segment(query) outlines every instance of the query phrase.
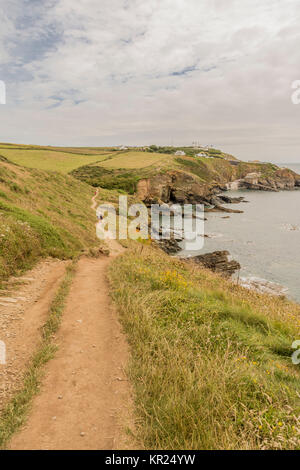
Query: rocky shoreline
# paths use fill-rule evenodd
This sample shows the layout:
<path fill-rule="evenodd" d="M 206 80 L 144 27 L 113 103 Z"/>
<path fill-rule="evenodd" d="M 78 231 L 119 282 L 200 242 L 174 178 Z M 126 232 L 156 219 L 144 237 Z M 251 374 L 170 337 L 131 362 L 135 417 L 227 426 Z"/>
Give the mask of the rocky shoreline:
<path fill-rule="evenodd" d="M 300 176 L 291 170 L 278 168 L 272 176 L 265 177 L 259 172 L 247 173 L 244 177 L 222 184 L 202 185 L 197 182 L 193 176 L 174 171 L 148 181 L 144 189 L 144 202 L 149 205 L 154 202 L 169 205 L 174 203 L 181 204 L 187 203 L 192 204 L 200 203 L 205 205 L 205 212 L 241 213 L 244 211 L 224 207 L 223 204 L 236 204 L 249 202 L 243 197 L 231 197 L 222 193 L 226 191 L 241 189 L 267 191 L 295 190 L 300 189 Z M 238 261 L 232 259 L 228 251 L 223 250 L 184 258 L 186 261 L 195 263 L 220 274 L 226 277 L 230 277 L 241 267 Z M 275 295 L 285 295 L 285 287 L 274 285 L 269 281 L 256 278 L 240 278 L 240 286 Z M 179 242 L 173 234 L 170 240 L 162 240 L 156 241 L 161 249 L 170 255 L 177 255 L 181 250 Z"/>
<path fill-rule="evenodd" d="M 289 289 L 277 283 L 272 282 L 265 279 L 260 278 L 252 276 L 250 277 L 241 277 L 239 280 L 239 285 L 250 290 L 254 290 L 260 293 L 264 293 L 281 297 L 285 296 Z"/>
<path fill-rule="evenodd" d="M 233 212 L 240 213 L 243 211 L 226 208 L 222 204 L 246 202 L 243 198 L 236 198 L 227 196 L 222 194 L 224 191 L 241 189 L 267 191 L 294 190 L 300 189 L 300 176 L 291 170 L 277 167 L 269 177 L 259 171 L 253 172 L 246 172 L 244 176 L 238 179 L 234 179 L 224 178 L 224 183 L 218 183 L 214 182 L 210 183 L 202 182 L 195 175 L 177 170 L 170 171 L 163 174 L 158 174 L 147 179 L 143 179 L 139 181 L 137 189 L 137 196 L 149 207 L 153 204 L 204 204 L 206 212 Z"/>
<path fill-rule="evenodd" d="M 241 265 L 237 261 L 232 259 L 230 253 L 226 250 L 221 251 L 216 251 L 208 253 L 201 255 L 197 255 L 193 257 L 185 258 L 181 259 L 198 264 L 212 271 L 220 274 L 225 277 L 231 277 L 235 272 L 241 268 Z"/>
<path fill-rule="evenodd" d="M 187 257 L 181 257 L 184 261 L 198 265 L 221 275 L 226 278 L 232 277 L 235 273 L 241 269 L 240 263 L 232 258 L 230 254 L 227 250 L 219 250 L 216 251 L 199 255 Z M 237 283 L 244 288 L 257 291 L 259 293 L 263 293 L 280 297 L 287 296 L 288 288 L 273 282 L 261 278 L 250 276 L 252 277 L 238 277 Z M 169 240 L 162 240 L 156 241 L 157 245 L 165 252 L 171 256 L 177 255 L 181 250 L 178 241 L 173 238 Z"/>
<path fill-rule="evenodd" d="M 261 172 L 255 172 L 249 173 L 243 178 L 230 182 L 226 183 L 226 189 L 233 190 L 241 189 L 256 190 L 269 191 L 292 190 L 296 189 L 300 187 L 300 176 L 295 173 L 291 170 L 279 168 L 272 177 L 267 177 L 263 176 Z"/>

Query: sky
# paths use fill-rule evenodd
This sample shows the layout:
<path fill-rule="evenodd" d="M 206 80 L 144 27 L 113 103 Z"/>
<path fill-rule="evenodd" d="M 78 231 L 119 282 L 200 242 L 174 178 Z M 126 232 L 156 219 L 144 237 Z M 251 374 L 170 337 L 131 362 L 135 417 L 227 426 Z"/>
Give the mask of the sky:
<path fill-rule="evenodd" d="M 189 145 L 194 141 L 219 148 L 245 160 L 259 159 L 263 161 L 300 162 L 300 106 L 292 103 L 292 83 L 300 78 L 300 0 L 79 0 L 0 0 L 0 79 L 6 84 L 6 105 L 0 104 L 0 141 L 30 144 L 73 146 L 140 145 Z"/>

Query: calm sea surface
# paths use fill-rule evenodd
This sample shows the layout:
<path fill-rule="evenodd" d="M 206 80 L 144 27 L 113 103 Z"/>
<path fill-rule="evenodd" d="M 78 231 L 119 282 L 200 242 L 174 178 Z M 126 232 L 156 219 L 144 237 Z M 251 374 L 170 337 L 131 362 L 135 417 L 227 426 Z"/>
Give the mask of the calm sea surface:
<path fill-rule="evenodd" d="M 223 205 L 230 208 L 243 210 L 244 214 L 206 213 L 205 233 L 213 238 L 205 238 L 203 248 L 198 251 L 189 252 L 185 250 L 180 254 L 196 255 L 218 250 L 228 250 L 234 259 L 240 262 L 242 267 L 240 275 L 244 277 L 256 277 L 280 284 L 288 289 L 288 296 L 300 303 L 300 190 L 293 191 L 270 192 L 256 191 L 230 191 L 225 194 L 232 196 L 244 196 L 248 203 Z M 300 174 L 300 164 L 284 164 L 288 167 Z M 199 246 L 203 241 L 199 238 Z"/>

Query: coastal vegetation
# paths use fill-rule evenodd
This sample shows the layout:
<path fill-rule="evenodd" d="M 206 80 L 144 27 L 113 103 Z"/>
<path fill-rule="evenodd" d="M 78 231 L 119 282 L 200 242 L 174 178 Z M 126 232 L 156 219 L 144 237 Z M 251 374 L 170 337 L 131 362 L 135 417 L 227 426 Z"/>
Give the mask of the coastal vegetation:
<path fill-rule="evenodd" d="M 39 258 L 48 256 L 57 257 L 62 259 L 71 258 L 85 248 L 97 244 L 94 224 L 95 220 L 95 214 L 90 207 L 93 190 L 90 186 L 64 174 L 26 168 L 3 161 L 0 168 L 0 282 L 21 270 L 29 269 Z M 105 199 L 110 197 L 104 189 L 99 195 L 104 194 Z"/>
<path fill-rule="evenodd" d="M 93 163 L 106 158 L 106 154 L 101 153 L 94 155 L 95 154 L 87 155 L 79 155 L 81 154 L 62 151 L 55 151 L 46 149 L 40 150 L 41 149 L 2 148 L 0 144 L 0 154 L 12 162 L 26 167 L 49 171 L 58 171 L 65 174 L 69 173 L 70 171 L 87 163 Z"/>
<path fill-rule="evenodd" d="M 0 144 L 0 157 L 21 166 L 48 171 L 55 171 L 65 174 L 70 174 L 77 179 L 95 187 L 118 190 L 132 194 L 136 193 L 139 180 L 152 178 L 158 175 L 166 175 L 173 171 L 179 171 L 184 174 L 191 175 L 195 178 L 195 182 L 201 184 L 216 185 L 242 178 L 249 173 L 259 173 L 263 179 L 274 179 L 279 168 L 275 165 L 266 163 L 244 162 L 238 160 L 234 157 L 217 149 L 210 148 L 202 150 L 192 147 L 163 147 L 152 145 L 146 148 L 121 150 L 117 148 L 89 148 L 46 147 L 6 144 Z M 176 156 L 176 150 L 182 151 L 184 155 Z"/>
<path fill-rule="evenodd" d="M 291 344 L 299 332 L 300 306 L 285 300 L 249 291 L 208 271 L 169 257 L 151 245 L 138 245 L 131 243 L 125 255 L 116 259 L 111 266 L 110 275 L 113 296 L 120 312 L 122 322 L 130 343 L 132 358 L 129 368 L 129 376 L 134 385 L 138 423 L 138 436 L 144 446 L 151 449 L 295 449 L 299 444 L 299 392 L 300 370 L 291 361 Z"/>
<path fill-rule="evenodd" d="M 154 449 L 295 449 L 300 448 L 299 405 L 300 370 L 291 361 L 292 343 L 300 334 L 300 306 L 283 298 L 259 294 L 196 265 L 168 256 L 151 241 L 123 241 L 126 250 L 110 264 L 109 275 L 111 291 L 130 345 L 131 357 L 127 373 L 133 387 L 136 418 L 136 438 L 141 448 Z M 185 148 L 186 155 L 175 156 L 171 148 L 151 147 L 145 151 L 104 148 L 62 148 L 0 144 L 0 282 L 28 269 L 41 258 L 49 256 L 62 259 L 76 259 L 80 253 L 98 245 L 95 230 L 95 213 L 91 206 L 91 199 L 98 188 L 96 201 L 117 203 L 119 194 L 129 194 L 132 201 L 154 195 L 159 202 L 197 196 L 206 198 L 215 188 L 258 171 L 264 184 L 295 184 L 294 174 L 275 165 L 241 162 L 216 149 L 207 150 L 217 158 L 198 157 L 194 151 Z M 0 418 L 0 440 L 2 446 L 23 421 L 31 399 L 38 392 L 42 366 L 53 354 L 52 334 L 57 330 L 74 271 L 71 266 L 51 306 L 49 321 L 45 323 L 41 345 L 24 377 L 24 385 Z M 148 190 L 143 193 L 138 185 L 145 179 Z M 157 193 L 151 193 L 151 184 Z"/>
<path fill-rule="evenodd" d="M 128 150 L 121 152 L 115 152 L 98 162 L 84 165 L 74 169 L 71 173 L 74 177 L 91 185 L 133 193 L 138 191 L 138 183 L 142 180 L 155 180 L 156 187 L 160 177 L 165 177 L 169 175 L 172 181 L 175 171 L 180 177 L 180 186 L 184 188 L 184 179 L 188 180 L 192 175 L 194 187 L 194 191 L 190 188 L 190 192 L 195 191 L 195 185 L 199 186 L 200 194 L 205 186 L 207 194 L 215 186 L 224 187 L 226 183 L 244 178 L 247 174 L 258 174 L 262 186 L 271 188 L 275 180 L 279 181 L 286 179 L 287 183 L 293 180 L 292 172 L 288 170 L 284 173 L 276 165 L 269 163 L 253 163 L 240 161 L 233 157 L 218 150 L 210 149 L 206 151 L 206 156 L 199 156 L 191 151 L 179 156 L 175 155 L 174 148 L 172 154 L 152 151 L 144 151 Z M 165 187 L 167 181 L 162 179 Z"/>

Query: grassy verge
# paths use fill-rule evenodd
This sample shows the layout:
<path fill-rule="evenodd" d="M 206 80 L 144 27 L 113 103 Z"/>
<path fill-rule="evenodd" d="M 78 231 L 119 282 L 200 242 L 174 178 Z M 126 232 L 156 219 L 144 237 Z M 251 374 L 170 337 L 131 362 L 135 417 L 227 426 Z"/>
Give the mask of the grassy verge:
<path fill-rule="evenodd" d="M 300 447 L 299 410 L 299 400 L 300 370 L 291 363 L 291 344 L 299 335 L 300 306 L 284 300 L 248 291 L 213 274 L 171 258 L 151 246 L 132 248 L 112 263 L 110 273 L 113 296 L 119 308 L 122 322 L 131 346 L 132 358 L 128 372 L 135 388 L 136 406 L 138 417 L 138 437 L 146 448 L 161 449 L 295 449 Z"/>
<path fill-rule="evenodd" d="M 6 406 L 0 416 L 0 449 L 3 449 L 13 434 L 18 428 L 24 424 L 33 397 L 38 393 L 43 373 L 43 367 L 54 355 L 57 349 L 54 340 L 54 335 L 57 331 L 60 325 L 65 303 L 72 281 L 75 271 L 76 261 L 74 261 L 67 267 L 65 276 L 51 304 L 49 311 L 49 317 L 42 330 L 42 338 L 38 349 L 34 354 L 25 373 L 24 378 L 23 386 Z"/>

